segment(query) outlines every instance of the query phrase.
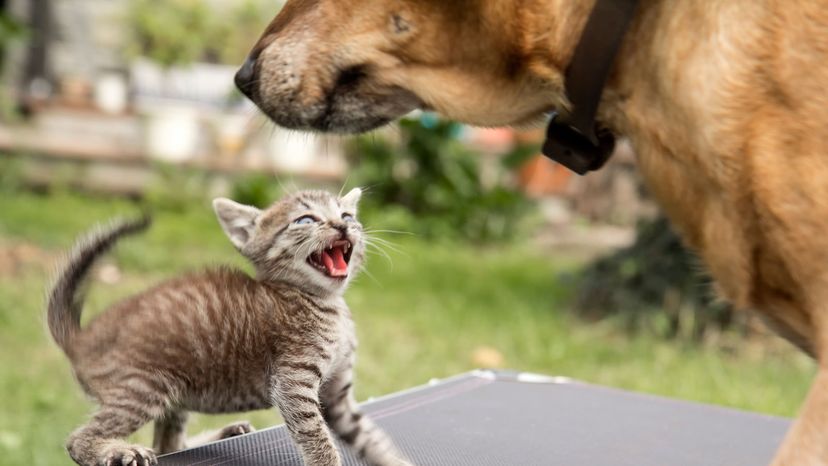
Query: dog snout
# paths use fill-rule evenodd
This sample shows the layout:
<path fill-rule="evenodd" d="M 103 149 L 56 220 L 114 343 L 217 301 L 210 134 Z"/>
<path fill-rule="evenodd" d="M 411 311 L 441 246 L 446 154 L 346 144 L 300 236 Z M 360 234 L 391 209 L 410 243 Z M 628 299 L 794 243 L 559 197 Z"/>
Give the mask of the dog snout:
<path fill-rule="evenodd" d="M 247 97 L 253 99 L 253 91 L 256 80 L 255 76 L 256 74 L 256 65 L 257 57 L 250 55 L 235 75 L 234 82 L 238 89 Z"/>

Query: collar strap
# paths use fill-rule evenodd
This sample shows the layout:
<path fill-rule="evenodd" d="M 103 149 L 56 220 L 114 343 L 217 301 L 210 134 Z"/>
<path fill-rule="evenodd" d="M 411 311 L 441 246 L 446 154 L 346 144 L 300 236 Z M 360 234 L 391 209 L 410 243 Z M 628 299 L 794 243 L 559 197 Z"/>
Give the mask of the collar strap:
<path fill-rule="evenodd" d="M 594 121 L 604 86 L 623 38 L 633 17 L 638 0 L 597 0 L 583 31 L 565 75 L 565 89 L 573 110 L 565 115 L 554 112 L 547 130 L 547 136 L 542 149 L 543 154 L 581 175 L 601 168 L 611 155 L 615 144 L 615 138 L 607 129 L 599 127 Z"/>

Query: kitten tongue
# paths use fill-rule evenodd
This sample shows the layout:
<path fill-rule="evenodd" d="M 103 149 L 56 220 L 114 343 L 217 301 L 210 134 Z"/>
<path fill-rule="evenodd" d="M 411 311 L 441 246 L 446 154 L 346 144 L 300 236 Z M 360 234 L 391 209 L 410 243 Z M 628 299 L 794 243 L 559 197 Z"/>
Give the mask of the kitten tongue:
<path fill-rule="evenodd" d="M 347 268 L 348 266 L 344 259 L 343 251 L 341 247 L 337 247 L 329 250 L 323 250 L 322 255 L 322 261 L 327 270 L 329 275 L 333 277 L 342 277 L 347 276 L 348 273 Z"/>

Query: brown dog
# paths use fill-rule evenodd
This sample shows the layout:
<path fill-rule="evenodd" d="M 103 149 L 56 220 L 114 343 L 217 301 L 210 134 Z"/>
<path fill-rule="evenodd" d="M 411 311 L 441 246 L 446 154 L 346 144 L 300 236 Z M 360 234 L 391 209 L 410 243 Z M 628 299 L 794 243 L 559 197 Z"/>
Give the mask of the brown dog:
<path fill-rule="evenodd" d="M 821 366 L 800 416 L 776 457 L 775 466 L 828 465 L 828 7 L 820 0 L 651 0 L 642 2 L 619 52 L 599 110 L 599 119 L 617 134 L 627 136 L 635 147 L 643 176 L 686 241 L 700 253 L 726 298 L 738 307 L 756 309 L 784 336 L 818 359 Z M 380 126 L 416 108 L 431 108 L 450 118 L 477 125 L 512 125 L 536 121 L 553 108 L 567 108 L 563 75 L 595 0 L 290 0 L 265 33 L 237 77 L 237 84 L 277 123 L 288 127 L 340 132 L 358 132 Z"/>

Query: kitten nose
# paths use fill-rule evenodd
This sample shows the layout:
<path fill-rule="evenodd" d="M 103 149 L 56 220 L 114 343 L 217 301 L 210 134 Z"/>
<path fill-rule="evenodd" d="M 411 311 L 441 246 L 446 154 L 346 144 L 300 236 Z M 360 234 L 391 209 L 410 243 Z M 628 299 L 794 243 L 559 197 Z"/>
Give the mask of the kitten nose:
<path fill-rule="evenodd" d="M 251 54 L 246 60 L 242 66 L 235 75 L 234 80 L 236 86 L 243 94 L 249 98 L 253 99 L 253 85 L 255 82 L 255 71 L 257 58 L 255 55 Z"/>
<path fill-rule="evenodd" d="M 338 223 L 332 223 L 331 226 L 342 234 L 343 238 L 347 233 L 347 229 L 348 229 L 347 225 Z"/>

